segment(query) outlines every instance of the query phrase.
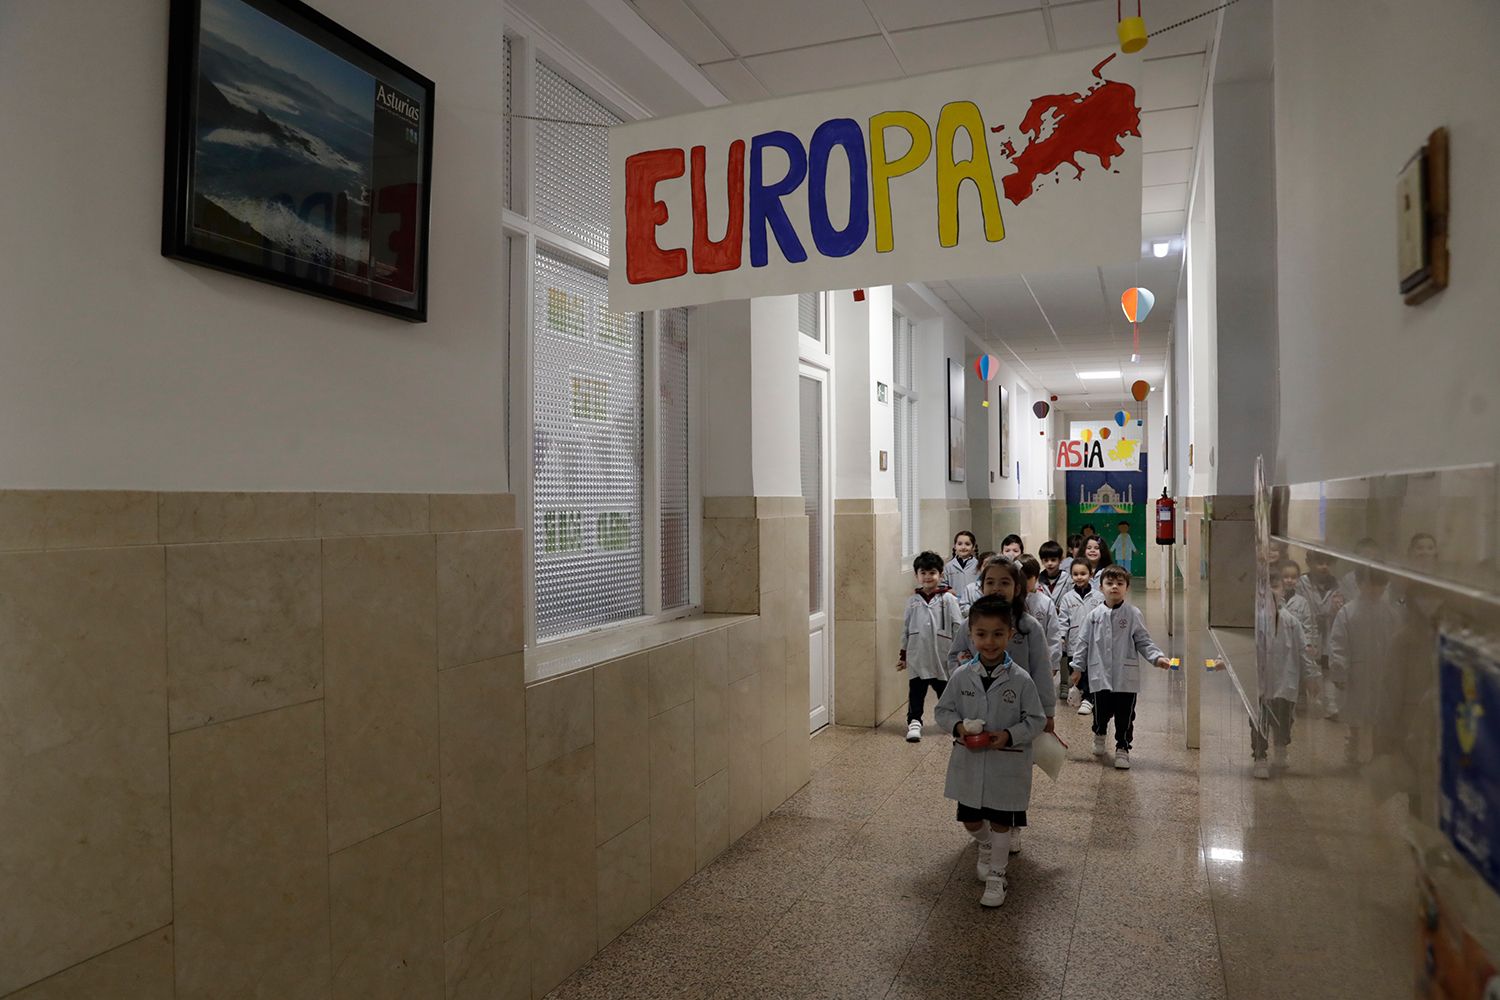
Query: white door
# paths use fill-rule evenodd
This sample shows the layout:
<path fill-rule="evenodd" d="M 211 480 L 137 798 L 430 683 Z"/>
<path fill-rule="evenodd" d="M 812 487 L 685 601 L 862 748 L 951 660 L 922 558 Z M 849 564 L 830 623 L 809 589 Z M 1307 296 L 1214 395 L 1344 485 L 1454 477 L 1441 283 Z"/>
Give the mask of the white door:
<path fill-rule="evenodd" d="M 829 444 L 828 374 L 826 370 L 803 364 L 799 384 L 801 483 L 808 523 L 809 567 L 809 666 L 810 702 L 809 731 L 814 732 L 830 723 L 832 717 L 833 653 L 832 631 L 831 572 L 832 531 Z"/>

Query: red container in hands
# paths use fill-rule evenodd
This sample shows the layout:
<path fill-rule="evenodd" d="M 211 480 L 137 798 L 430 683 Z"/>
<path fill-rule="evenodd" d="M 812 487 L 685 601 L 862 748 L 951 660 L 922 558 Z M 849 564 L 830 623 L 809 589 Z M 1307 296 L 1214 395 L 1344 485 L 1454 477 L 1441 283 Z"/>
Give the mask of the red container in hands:
<path fill-rule="evenodd" d="M 963 743 L 970 749 L 984 749 L 989 747 L 992 742 L 992 735 L 988 732 L 982 732 L 978 734 L 964 735 L 962 738 Z"/>

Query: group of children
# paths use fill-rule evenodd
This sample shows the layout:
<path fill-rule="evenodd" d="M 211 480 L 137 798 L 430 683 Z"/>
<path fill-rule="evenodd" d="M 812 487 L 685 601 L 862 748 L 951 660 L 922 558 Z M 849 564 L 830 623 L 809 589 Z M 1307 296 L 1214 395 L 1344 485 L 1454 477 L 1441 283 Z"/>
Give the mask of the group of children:
<path fill-rule="evenodd" d="M 1404 587 L 1392 586 L 1386 573 L 1368 564 L 1379 560 L 1378 544 L 1368 537 L 1355 545 L 1360 561 L 1340 578 L 1332 572 L 1333 557 L 1314 549 L 1306 552 L 1307 572 L 1286 554 L 1284 545 L 1273 541 L 1265 555 L 1271 601 L 1268 635 L 1259 657 L 1259 720 L 1252 720 L 1252 767 L 1255 778 L 1269 779 L 1273 766 L 1285 770 L 1298 701 L 1332 721 L 1347 723 L 1345 753 L 1348 763 L 1361 763 L 1366 736 L 1382 723 L 1382 712 L 1390 700 L 1383 689 L 1390 682 L 1389 660 L 1404 628 L 1433 616 L 1425 597 Z M 1408 544 L 1408 559 L 1416 568 L 1427 569 L 1436 562 L 1437 546 L 1431 534 L 1417 533 Z"/>
<path fill-rule="evenodd" d="M 1019 536 L 1007 535 L 998 554 L 978 552 L 974 533 L 960 530 L 954 537 L 950 561 L 928 550 L 913 561 L 917 585 L 906 609 L 901 657 L 896 668 L 909 674 L 907 742 L 921 741 L 927 691 L 937 694 L 936 723 L 953 741 L 944 794 L 957 802 L 957 818 L 977 843 L 977 875 L 986 884 L 980 905 L 997 908 L 1006 900 L 1008 855 L 1017 852 L 1030 794 L 1034 740 L 1054 730 L 1054 714 L 1061 693 L 1093 720 L 1094 754 L 1105 758 L 1108 723 L 1115 723 L 1114 768 L 1128 770 L 1142 657 L 1159 669 L 1171 663 L 1151 639 L 1139 610 L 1127 602 L 1131 577 L 1097 536 L 1069 538 L 1070 558 L 1065 561 L 1062 546 L 1050 539 L 1031 557 Z"/>

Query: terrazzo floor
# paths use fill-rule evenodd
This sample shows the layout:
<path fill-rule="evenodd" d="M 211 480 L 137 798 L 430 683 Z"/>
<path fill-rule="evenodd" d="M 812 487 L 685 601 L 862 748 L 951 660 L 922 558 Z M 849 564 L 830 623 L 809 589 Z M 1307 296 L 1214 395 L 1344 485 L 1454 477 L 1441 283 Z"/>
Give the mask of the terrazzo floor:
<path fill-rule="evenodd" d="M 1184 998 L 1207 1000 L 1228 995 L 1203 845 L 1197 753 L 1185 749 L 1181 728 L 1182 674 L 1150 671 L 1138 712 L 1132 771 L 1117 771 L 1091 757 L 1087 720 L 1067 711 L 1059 715 L 1059 731 L 1072 749 L 1058 782 L 1036 771 L 1029 825 L 1009 866 L 1010 895 L 1000 910 L 981 910 L 971 844 L 941 792 L 950 744 L 931 727 L 920 745 L 903 742 L 904 714 L 898 713 L 877 729 L 827 728 L 812 739 L 814 774 L 807 786 L 550 994 L 558 1000 L 680 998 L 949 998 L 953 997 Z"/>

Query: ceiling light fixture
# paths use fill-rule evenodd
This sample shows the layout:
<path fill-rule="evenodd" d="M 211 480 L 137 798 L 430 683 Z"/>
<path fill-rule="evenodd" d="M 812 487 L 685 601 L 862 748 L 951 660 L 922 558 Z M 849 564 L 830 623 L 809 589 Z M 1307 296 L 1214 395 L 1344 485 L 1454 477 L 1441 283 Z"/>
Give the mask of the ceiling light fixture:
<path fill-rule="evenodd" d="M 1170 242 L 1159 241 L 1152 244 L 1152 252 L 1155 258 L 1163 258 L 1167 256 L 1170 250 Z"/>
<path fill-rule="evenodd" d="M 1082 380 L 1099 380 L 1119 378 L 1121 374 L 1117 369 L 1110 371 L 1086 371 L 1078 373 L 1078 378 Z"/>

